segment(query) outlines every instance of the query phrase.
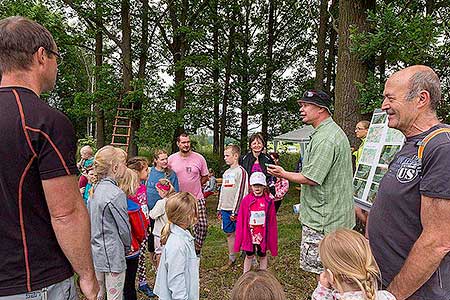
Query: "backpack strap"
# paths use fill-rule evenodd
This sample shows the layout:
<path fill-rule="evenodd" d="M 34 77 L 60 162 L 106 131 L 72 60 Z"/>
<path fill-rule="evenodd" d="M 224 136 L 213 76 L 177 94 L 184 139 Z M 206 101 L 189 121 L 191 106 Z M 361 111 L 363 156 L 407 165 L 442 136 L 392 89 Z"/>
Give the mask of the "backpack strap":
<path fill-rule="evenodd" d="M 442 133 L 450 133 L 450 128 L 441 128 L 436 130 L 435 130 L 426 136 L 423 140 L 418 143 L 418 151 L 417 155 L 419 159 L 420 162 L 422 159 L 425 147 L 429 141 L 438 135 Z"/>

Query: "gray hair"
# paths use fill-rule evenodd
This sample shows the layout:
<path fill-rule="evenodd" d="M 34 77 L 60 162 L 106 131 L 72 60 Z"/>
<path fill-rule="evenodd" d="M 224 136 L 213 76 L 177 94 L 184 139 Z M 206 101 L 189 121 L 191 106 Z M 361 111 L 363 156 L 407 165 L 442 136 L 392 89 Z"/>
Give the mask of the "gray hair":
<path fill-rule="evenodd" d="M 432 110 L 435 111 L 437 108 L 438 104 L 441 100 L 441 90 L 439 77 L 437 75 L 434 71 L 430 69 L 421 70 L 412 75 L 409 80 L 409 90 L 406 96 L 406 100 L 410 101 L 417 97 L 422 90 L 428 91 L 430 95 L 430 105 Z"/>

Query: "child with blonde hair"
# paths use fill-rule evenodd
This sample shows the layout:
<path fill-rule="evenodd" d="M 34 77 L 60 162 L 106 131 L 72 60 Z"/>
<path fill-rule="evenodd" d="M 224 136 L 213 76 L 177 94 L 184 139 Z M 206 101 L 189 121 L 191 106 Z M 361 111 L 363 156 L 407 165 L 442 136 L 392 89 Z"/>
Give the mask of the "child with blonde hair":
<path fill-rule="evenodd" d="M 140 156 L 135 157 L 131 158 L 127 161 L 127 167 L 133 170 L 138 176 L 139 181 L 139 185 L 135 193 L 129 197 L 131 200 L 140 205 L 142 211 L 145 216 L 150 223 L 151 221 L 149 218 L 149 212 L 147 190 L 146 183 L 148 179 L 148 162 L 147 158 Z M 139 292 L 143 293 L 148 297 L 153 297 L 155 296 L 152 289 L 147 281 L 146 253 L 148 249 L 148 239 L 154 239 L 149 233 L 142 242 L 140 246 L 140 252 L 138 268 L 138 278 L 139 284 L 138 288 Z M 153 263 L 153 251 L 149 253 Z"/>
<path fill-rule="evenodd" d="M 136 290 L 135 286 L 136 276 L 138 269 L 138 265 L 140 254 L 140 246 L 147 236 L 147 230 L 149 223 L 142 210 L 139 204 L 132 200 L 130 197 L 136 194 L 137 189 L 139 188 L 140 182 L 138 174 L 134 170 L 127 168 L 124 176 L 119 181 L 119 187 L 124 191 L 127 196 L 127 201 L 128 215 L 131 228 L 131 251 L 126 254 L 126 260 L 127 266 L 124 287 L 124 300 L 137 300 Z"/>
<path fill-rule="evenodd" d="M 154 227 L 152 232 L 154 237 L 155 254 L 156 266 L 159 266 L 160 257 L 162 252 L 161 239 L 161 232 L 164 227 L 168 221 L 167 215 L 165 209 L 167 198 L 174 194 L 175 192 L 174 188 L 169 179 L 161 178 L 156 185 L 156 189 L 161 197 L 161 200 L 157 201 L 154 207 L 149 213 L 150 218 L 154 220 Z"/>
<path fill-rule="evenodd" d="M 368 241 L 358 232 L 348 229 L 339 229 L 331 233 L 327 234 L 319 244 L 319 255 L 325 271 L 321 273 L 319 283 L 312 296 L 312 300 L 328 300 L 337 299 L 360 300 L 395 300 L 395 297 L 387 291 L 378 290 L 378 282 L 380 279 L 380 271 L 371 251 Z"/>
<path fill-rule="evenodd" d="M 127 210 L 127 198 L 125 194 L 118 186 L 117 181 L 125 175 L 126 169 L 126 153 L 121 149 L 110 146 L 105 146 L 96 153 L 94 161 L 94 169 L 97 182 L 94 186 L 92 196 L 88 204 L 91 224 L 91 246 L 96 276 L 100 286 L 100 290 L 97 299 L 105 299 L 105 293 L 108 300 L 118 300 L 123 299 L 123 289 L 125 280 L 126 262 L 125 256 L 130 250 L 131 242 L 130 227 Z"/>
<path fill-rule="evenodd" d="M 161 244 L 165 246 L 162 251 L 161 259 L 156 278 L 155 287 L 154 291 L 158 296 L 160 300 L 180 299 L 199 300 L 199 260 L 195 251 L 194 238 L 189 231 L 188 228 L 197 222 L 197 200 L 193 195 L 187 192 L 180 192 L 173 195 L 167 199 L 165 208 L 168 219 L 168 223 L 163 228 L 161 235 Z"/>
<path fill-rule="evenodd" d="M 257 271 L 250 271 L 242 275 L 235 284 L 232 291 L 231 300 L 286 300 L 286 296 L 284 292 L 283 288 L 277 279 L 272 274 L 265 270 L 259 270 Z"/>

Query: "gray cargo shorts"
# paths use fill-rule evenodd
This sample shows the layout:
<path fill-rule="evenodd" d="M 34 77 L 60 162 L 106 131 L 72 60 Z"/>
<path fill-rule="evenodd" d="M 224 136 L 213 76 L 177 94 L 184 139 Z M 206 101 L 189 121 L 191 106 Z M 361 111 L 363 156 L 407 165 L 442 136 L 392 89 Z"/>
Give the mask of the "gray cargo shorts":
<path fill-rule="evenodd" d="M 57 283 L 41 289 L 34 291 L 26 293 L 14 295 L 4 296 L 0 296 L 0 300 L 77 300 L 78 298 L 77 291 L 75 286 L 74 277 L 72 277 Z"/>
<path fill-rule="evenodd" d="M 319 274 L 323 271 L 323 267 L 319 255 L 319 245 L 320 241 L 324 238 L 324 234 L 316 231 L 304 225 L 302 227 L 301 249 L 300 260 L 300 267 L 305 271 L 314 273 Z"/>

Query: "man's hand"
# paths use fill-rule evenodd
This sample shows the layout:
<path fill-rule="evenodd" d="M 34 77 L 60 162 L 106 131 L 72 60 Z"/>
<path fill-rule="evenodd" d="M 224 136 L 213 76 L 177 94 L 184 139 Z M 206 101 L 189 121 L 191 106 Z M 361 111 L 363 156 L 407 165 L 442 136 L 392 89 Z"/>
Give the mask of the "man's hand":
<path fill-rule="evenodd" d="M 221 213 L 219 210 L 217 213 L 217 219 L 219 220 L 223 219 L 221 217 Z"/>
<path fill-rule="evenodd" d="M 231 215 L 230 218 L 230 220 L 234 222 L 235 220 L 236 222 L 236 215 Z"/>
<path fill-rule="evenodd" d="M 81 291 L 85 297 L 89 300 L 96 300 L 99 290 L 99 286 L 96 278 L 95 275 L 90 278 L 79 277 L 79 284 Z"/>
<path fill-rule="evenodd" d="M 285 170 L 280 166 L 274 165 L 270 165 L 266 167 L 268 168 L 267 169 L 268 173 L 276 177 L 283 178 L 285 177 Z"/>

